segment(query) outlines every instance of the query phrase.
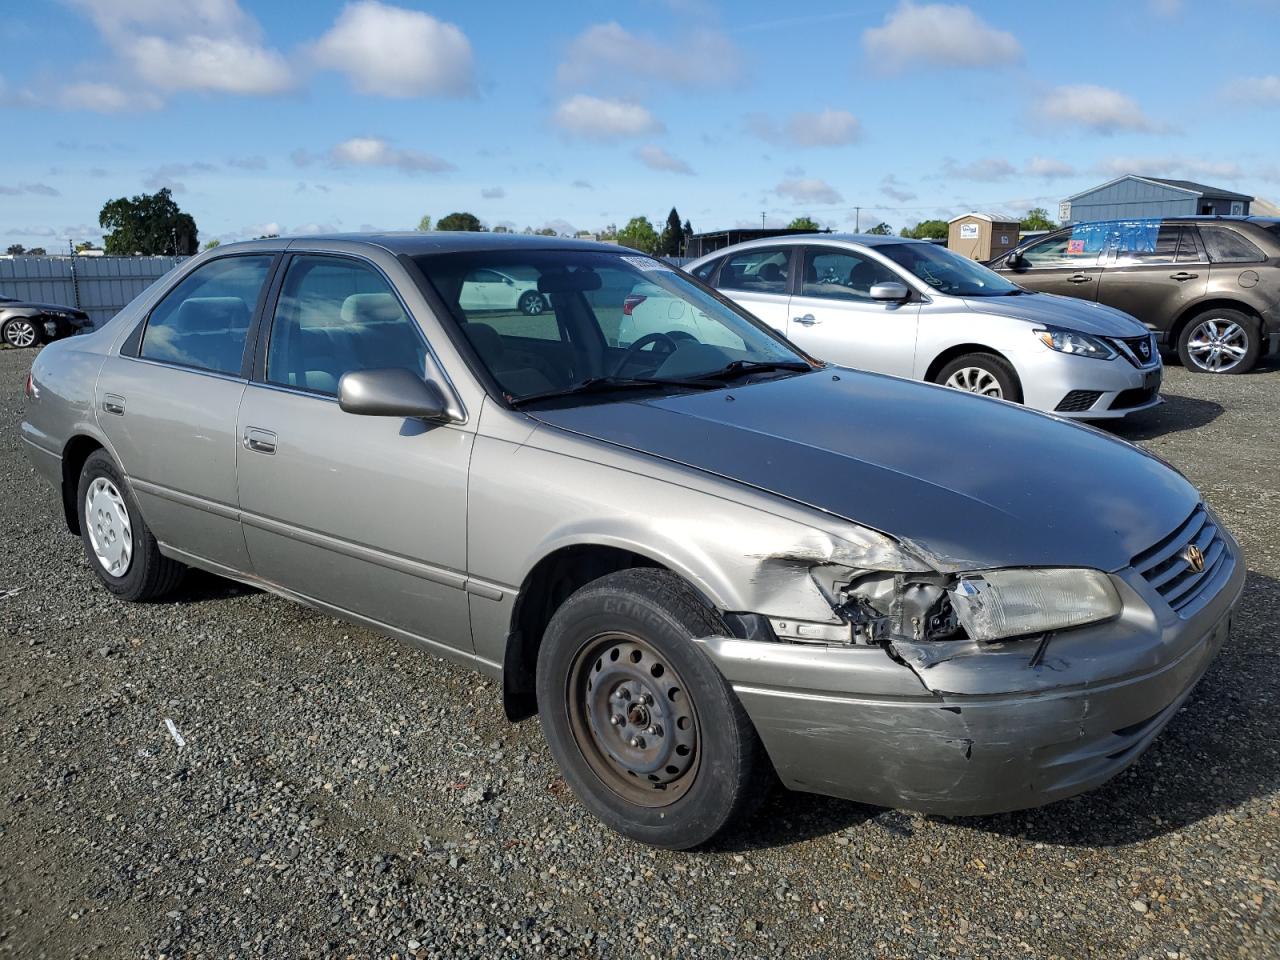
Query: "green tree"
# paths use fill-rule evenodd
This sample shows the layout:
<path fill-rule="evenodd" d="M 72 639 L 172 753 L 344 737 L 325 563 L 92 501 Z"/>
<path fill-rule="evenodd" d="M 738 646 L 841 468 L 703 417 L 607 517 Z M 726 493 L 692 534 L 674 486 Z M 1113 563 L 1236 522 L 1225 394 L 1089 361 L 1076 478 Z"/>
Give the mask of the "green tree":
<path fill-rule="evenodd" d="M 209 250 L 217 248 L 220 244 L 220 240 L 215 238 L 206 242 L 203 246 L 203 250 Z"/>
<path fill-rule="evenodd" d="M 534 234 L 540 236 L 546 236 L 553 237 L 558 235 L 555 229 L 549 226 L 545 226 L 534 231 Z"/>
<path fill-rule="evenodd" d="M 887 222 L 880 222 L 875 226 L 866 231 L 868 234 L 886 236 L 892 235 L 892 228 Z"/>
<path fill-rule="evenodd" d="M 817 231 L 820 230 L 819 224 L 810 217 L 806 215 L 797 217 L 788 225 L 788 229 L 797 230 Z"/>
<path fill-rule="evenodd" d="M 483 228 L 478 218 L 469 212 L 454 212 L 440 219 L 436 226 L 436 230 L 445 231 L 480 232 Z"/>
<path fill-rule="evenodd" d="M 625 227 L 616 232 L 616 243 L 651 255 L 658 252 L 659 242 L 659 236 L 653 225 L 646 217 L 638 216 L 632 218 Z"/>
<path fill-rule="evenodd" d="M 675 257 L 681 255 L 684 244 L 684 237 L 681 219 L 674 206 L 670 211 L 664 228 L 659 239 L 658 252 L 666 256 Z"/>
<path fill-rule="evenodd" d="M 1025 230 L 1051 230 L 1056 228 L 1057 224 L 1050 219 L 1048 210 L 1038 207 L 1029 210 L 1020 222 L 1020 229 Z"/>
<path fill-rule="evenodd" d="M 432 230 L 432 219 L 430 215 L 424 215 L 420 219 L 416 229 L 421 232 L 428 232 Z"/>
<path fill-rule="evenodd" d="M 508 234 L 513 232 L 509 226 L 503 224 L 494 225 L 492 232 L 503 234 Z"/>
<path fill-rule="evenodd" d="M 946 239 L 949 231 L 949 226 L 946 220 L 932 219 L 922 221 L 909 228 L 904 227 L 900 232 L 900 236 L 918 239 Z"/>
<path fill-rule="evenodd" d="M 99 214 L 99 224 L 104 230 L 104 248 L 107 255 L 192 255 L 198 250 L 198 232 L 194 219 L 179 208 L 168 188 L 163 188 L 154 194 L 144 194 L 107 201 Z"/>
<path fill-rule="evenodd" d="M 25 255 L 26 251 L 23 245 L 15 243 L 11 245 L 7 248 L 6 253 L 13 256 Z"/>
<path fill-rule="evenodd" d="M 74 253 L 82 253 L 86 251 L 95 249 L 94 244 L 90 241 L 82 241 L 75 244 L 74 249 Z"/>
<path fill-rule="evenodd" d="M 37 246 L 29 249 L 26 253 L 31 256 L 47 256 L 45 248 Z"/>

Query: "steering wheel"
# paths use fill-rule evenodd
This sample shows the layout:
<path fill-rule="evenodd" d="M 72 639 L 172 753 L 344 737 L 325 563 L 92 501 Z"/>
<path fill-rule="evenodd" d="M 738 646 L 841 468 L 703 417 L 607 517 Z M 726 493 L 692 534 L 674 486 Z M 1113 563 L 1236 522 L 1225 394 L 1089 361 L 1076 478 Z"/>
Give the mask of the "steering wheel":
<path fill-rule="evenodd" d="M 676 340 L 668 334 L 659 332 L 653 332 L 644 335 L 633 342 L 628 348 L 613 370 L 612 375 L 617 376 L 633 359 L 643 348 L 652 344 L 657 348 L 658 343 L 664 345 L 662 352 L 667 355 L 674 353 L 678 346 Z"/>

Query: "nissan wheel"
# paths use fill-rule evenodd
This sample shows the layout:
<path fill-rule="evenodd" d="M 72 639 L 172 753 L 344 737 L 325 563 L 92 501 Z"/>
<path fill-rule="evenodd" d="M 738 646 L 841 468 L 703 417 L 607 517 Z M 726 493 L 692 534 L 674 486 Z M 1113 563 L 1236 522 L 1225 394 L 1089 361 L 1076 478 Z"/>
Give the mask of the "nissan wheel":
<path fill-rule="evenodd" d="M 935 382 L 949 387 L 990 397 L 1020 403 L 1023 398 L 1019 380 L 1012 366 L 1001 357 L 990 353 L 972 353 L 954 359 L 942 368 L 935 378 Z"/>
<path fill-rule="evenodd" d="M 25 348 L 37 345 L 40 340 L 40 333 L 35 321 L 26 317 L 16 317 L 5 322 L 0 333 L 5 343 L 15 348 Z"/>

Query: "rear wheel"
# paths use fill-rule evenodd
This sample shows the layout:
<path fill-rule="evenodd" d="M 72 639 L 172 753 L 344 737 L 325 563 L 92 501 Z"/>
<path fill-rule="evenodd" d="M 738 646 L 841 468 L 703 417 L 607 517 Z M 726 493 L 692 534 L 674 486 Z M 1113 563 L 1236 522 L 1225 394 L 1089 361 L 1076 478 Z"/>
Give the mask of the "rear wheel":
<path fill-rule="evenodd" d="M 1178 339 L 1178 352 L 1184 366 L 1191 371 L 1220 374 L 1235 374 L 1247 372 L 1255 366 L 1260 356 L 1262 343 L 1258 321 L 1243 312 L 1230 309 L 1213 309 L 1199 314 L 1185 325 Z"/>
<path fill-rule="evenodd" d="M 583 587 L 562 605 L 547 628 L 537 664 L 537 692 L 544 735 L 568 783 L 585 806 L 605 824 L 631 838 L 658 846 L 684 850 L 707 842 L 731 822 L 744 816 L 762 796 L 769 781 L 769 766 L 756 732 L 725 678 L 691 639 L 726 633 L 726 627 L 683 580 L 667 571 L 637 568 L 611 574 Z"/>
<path fill-rule="evenodd" d="M 546 302 L 542 294 L 536 291 L 530 290 L 521 295 L 518 302 L 518 307 L 523 314 L 533 316 L 541 315 L 546 310 Z"/>
<path fill-rule="evenodd" d="M 40 338 L 39 331 L 34 321 L 25 317 L 16 317 L 5 322 L 1 334 L 5 343 L 18 348 L 30 347 L 36 345 Z"/>
<path fill-rule="evenodd" d="M 122 599 L 140 601 L 154 599 L 171 591 L 180 581 L 186 569 L 183 565 L 161 554 L 157 543 L 139 512 L 126 480 L 108 455 L 100 450 L 88 456 L 82 469 L 77 495 L 82 539 L 89 564 L 108 590 Z"/>
<path fill-rule="evenodd" d="M 1014 402 L 1022 402 L 1022 393 L 1016 373 L 1011 365 L 1001 357 L 988 353 L 971 353 L 957 358 L 944 366 L 937 374 L 935 382 L 953 388 Z"/>

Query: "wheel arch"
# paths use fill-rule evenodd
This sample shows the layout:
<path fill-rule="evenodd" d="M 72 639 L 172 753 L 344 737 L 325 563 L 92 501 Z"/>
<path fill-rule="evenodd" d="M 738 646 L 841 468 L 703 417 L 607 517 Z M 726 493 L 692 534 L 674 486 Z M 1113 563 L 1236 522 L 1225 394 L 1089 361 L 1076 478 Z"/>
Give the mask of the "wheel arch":
<path fill-rule="evenodd" d="M 97 450 L 106 449 L 102 442 L 88 434 L 77 434 L 70 439 L 63 449 L 61 464 L 62 479 L 61 486 L 61 494 L 65 520 L 70 532 L 77 535 L 81 533 L 77 496 L 80 475 L 86 460 Z"/>
<path fill-rule="evenodd" d="M 1227 297 L 1218 296 L 1189 304 L 1177 316 L 1169 328 L 1168 336 L 1165 342 L 1167 346 L 1176 349 L 1183 332 L 1194 319 L 1202 314 L 1215 309 L 1231 309 L 1249 316 L 1261 326 L 1261 316 L 1258 311 L 1245 302 Z"/>
<path fill-rule="evenodd" d="M 963 343 L 948 347 L 939 353 L 930 363 L 923 378 L 927 382 L 933 383 L 942 369 L 953 360 L 970 353 L 985 353 L 998 357 L 1011 367 L 1020 387 L 1021 383 L 1016 366 L 1005 353 L 988 345 L 977 343 Z"/>

